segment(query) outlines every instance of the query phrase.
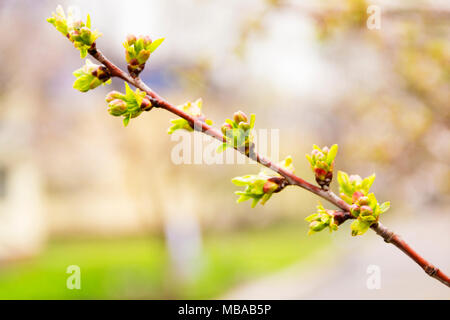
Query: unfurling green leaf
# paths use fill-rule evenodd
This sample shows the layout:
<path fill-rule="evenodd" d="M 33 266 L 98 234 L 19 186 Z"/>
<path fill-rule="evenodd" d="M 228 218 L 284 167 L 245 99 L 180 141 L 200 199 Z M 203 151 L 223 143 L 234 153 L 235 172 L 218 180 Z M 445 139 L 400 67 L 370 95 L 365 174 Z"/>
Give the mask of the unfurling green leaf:
<path fill-rule="evenodd" d="M 370 222 L 363 221 L 358 219 L 358 220 L 353 221 L 351 225 L 351 232 L 352 236 L 355 236 L 364 234 L 369 228 L 371 224 Z"/>
<path fill-rule="evenodd" d="M 154 40 L 150 46 L 150 48 L 149 46 L 150 53 L 153 53 L 162 43 L 165 39 L 166 38 L 159 38 L 161 39 Z"/>
<path fill-rule="evenodd" d="M 340 195 L 342 199 L 350 205 L 350 212 L 357 220 L 352 223 L 352 235 L 354 236 L 363 234 L 368 228 L 379 220 L 379 215 L 389 209 L 390 203 L 386 202 L 381 205 L 378 202 L 374 194 L 369 192 L 375 178 L 375 174 L 372 175 L 364 179 L 357 175 L 353 175 L 349 177 L 347 173 L 339 171 L 338 174 L 338 180 L 340 188 Z"/>
<path fill-rule="evenodd" d="M 116 116 L 124 116 L 123 122 L 124 126 L 127 126 L 132 118 L 135 118 L 141 114 L 144 110 L 148 111 L 151 107 L 151 101 L 146 97 L 146 93 L 142 91 L 137 88 L 134 92 L 126 82 L 125 85 L 125 94 L 115 91 L 110 92 L 106 97 L 106 102 L 108 102 L 108 111 L 111 115 Z"/>
<path fill-rule="evenodd" d="M 388 201 L 380 205 L 380 213 L 383 213 L 387 211 L 390 207 L 390 202 Z"/>
<path fill-rule="evenodd" d="M 101 33 L 96 30 L 91 30 L 91 20 L 89 14 L 87 17 L 86 24 L 81 20 L 74 16 L 73 10 L 69 9 L 67 15 L 67 17 L 62 7 L 58 6 L 56 9 L 56 12 L 52 13 L 52 17 L 47 19 L 48 22 L 55 26 L 55 28 L 71 41 L 74 44 L 75 48 L 79 49 L 81 58 L 86 57 L 88 51 L 94 44 L 97 38 L 101 36 Z"/>
<path fill-rule="evenodd" d="M 313 145 L 313 149 L 310 155 L 307 154 L 306 157 L 311 166 L 315 176 L 316 181 L 322 188 L 327 190 L 331 182 L 333 176 L 334 160 L 338 151 L 338 147 L 335 143 L 330 149 L 327 147 L 323 147 L 322 149 L 316 145 Z"/>
<path fill-rule="evenodd" d="M 338 230 L 338 226 L 334 219 L 334 213 L 337 211 L 332 210 L 328 210 L 324 208 L 320 202 L 317 206 L 317 212 L 305 218 L 306 221 L 310 222 L 309 226 L 309 230 L 308 234 L 313 234 L 313 233 L 321 231 L 327 227 L 329 228 L 330 232 Z"/>
<path fill-rule="evenodd" d="M 143 36 L 137 37 L 133 35 L 128 35 L 123 45 L 125 49 L 125 54 L 126 60 L 128 64 L 128 70 L 133 76 L 137 76 L 145 67 L 145 63 L 149 58 L 152 52 L 161 44 L 164 39 L 163 38 L 153 41 L 147 36 Z"/>
<path fill-rule="evenodd" d="M 193 117 L 209 125 L 212 125 L 212 120 L 206 118 L 202 113 L 202 107 L 203 103 L 201 97 L 194 102 L 187 102 L 182 105 L 176 107 Z M 192 132 L 194 129 L 187 120 L 182 118 L 178 119 L 174 119 L 170 120 L 172 126 L 168 129 L 168 133 L 171 134 L 177 130 L 182 129 Z"/>
<path fill-rule="evenodd" d="M 262 169 L 257 175 L 248 175 L 236 177 L 232 179 L 232 183 L 238 186 L 246 187 L 243 191 L 237 191 L 234 193 L 240 196 L 237 201 L 238 203 L 252 199 L 252 207 L 255 207 L 259 202 L 263 205 L 270 199 L 273 194 L 279 192 L 285 187 L 286 183 L 285 179 L 278 174 Z M 291 157 L 287 157 L 280 165 L 283 165 L 287 163 L 287 168 L 293 170 L 292 161 Z"/>
<path fill-rule="evenodd" d="M 77 78 L 72 87 L 82 92 L 84 92 L 93 89 L 103 84 L 109 84 L 111 83 L 109 71 L 106 67 L 94 64 L 87 58 L 83 67 L 75 71 L 73 75 Z"/>
<path fill-rule="evenodd" d="M 251 113 L 250 121 L 245 113 L 241 111 L 236 111 L 233 116 L 233 119 L 226 119 L 224 124 L 222 125 L 221 130 L 225 137 L 226 142 L 226 146 L 223 147 L 217 150 L 218 152 L 222 152 L 228 147 L 237 148 L 245 152 L 246 156 L 250 154 L 254 147 L 252 131 L 254 127 L 255 121 L 255 115 Z"/>
<path fill-rule="evenodd" d="M 340 192 L 341 196 L 347 203 L 352 204 L 352 198 L 355 192 L 360 192 L 364 195 L 367 195 L 375 179 L 375 174 L 363 179 L 358 175 L 352 175 L 349 177 L 347 173 L 340 171 L 338 173 L 338 180 Z"/>

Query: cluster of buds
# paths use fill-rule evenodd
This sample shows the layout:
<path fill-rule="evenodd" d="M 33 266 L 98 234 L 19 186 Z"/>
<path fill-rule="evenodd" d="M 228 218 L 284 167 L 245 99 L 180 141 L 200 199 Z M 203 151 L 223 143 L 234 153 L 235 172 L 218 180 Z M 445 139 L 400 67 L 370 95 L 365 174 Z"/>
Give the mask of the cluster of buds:
<path fill-rule="evenodd" d="M 163 42 L 163 38 L 152 41 L 150 37 L 144 36 L 137 37 L 134 35 L 128 35 L 123 45 L 125 49 L 125 54 L 126 60 L 128 64 L 128 71 L 133 77 L 137 77 L 139 73 L 143 71 L 146 62 L 149 58 L 151 53 Z"/>
<path fill-rule="evenodd" d="M 217 150 L 218 153 L 223 152 L 227 147 L 231 147 L 236 148 L 243 151 L 247 155 L 254 151 L 254 147 L 252 131 L 254 127 L 255 121 L 255 115 L 251 113 L 250 121 L 245 113 L 241 111 L 236 111 L 233 116 L 233 120 L 227 119 L 225 123 L 221 126 L 221 130 L 225 137 L 226 142 L 219 146 Z"/>
<path fill-rule="evenodd" d="M 131 90 L 127 83 L 125 83 L 126 89 L 125 95 L 117 91 L 113 91 L 107 94 L 106 99 L 105 99 L 108 104 L 108 111 L 111 115 L 116 116 L 122 116 L 125 118 L 123 120 L 124 126 L 127 126 L 131 118 L 135 118 L 140 115 L 144 111 L 149 111 L 152 107 L 150 99 L 146 97 L 146 93 L 138 89 L 135 91 Z"/>
<path fill-rule="evenodd" d="M 263 169 L 257 175 L 247 175 L 233 178 L 232 181 L 236 186 L 245 186 L 244 191 L 236 191 L 235 194 L 239 195 L 237 202 L 238 203 L 252 199 L 252 208 L 256 206 L 259 202 L 263 205 L 270 199 L 273 193 L 281 192 L 288 184 L 285 178 Z M 281 166 L 290 171 L 295 172 L 292 163 L 292 158 L 289 156 L 279 164 Z"/>
<path fill-rule="evenodd" d="M 72 87 L 82 92 L 84 92 L 93 89 L 103 84 L 107 84 L 111 83 L 111 76 L 108 69 L 104 66 L 94 64 L 87 58 L 83 67 L 72 73 L 77 78 Z"/>
<path fill-rule="evenodd" d="M 313 234 L 313 233 L 321 231 L 327 227 L 329 228 L 330 232 L 338 230 L 338 224 L 335 220 L 335 216 L 336 212 L 335 210 L 327 210 L 319 203 L 317 207 L 317 212 L 305 218 L 306 221 L 310 222 L 309 226 L 309 230 L 308 234 Z"/>
<path fill-rule="evenodd" d="M 373 193 L 369 193 L 370 188 L 374 181 L 376 175 L 372 175 L 364 179 L 357 175 L 352 175 L 349 177 L 346 172 L 338 171 L 338 179 L 340 190 L 340 195 L 343 200 L 350 205 L 350 213 L 356 220 L 351 225 L 352 235 L 354 236 L 364 234 L 370 226 L 378 221 L 380 214 L 388 210 L 390 206 L 390 202 L 385 202 L 380 205 Z"/>
<path fill-rule="evenodd" d="M 47 21 L 52 24 L 52 25 L 72 42 L 76 48 L 80 50 L 80 54 L 81 58 L 86 57 L 88 50 L 95 46 L 95 40 L 102 35 L 96 30 L 91 30 L 91 23 L 90 16 L 88 15 L 85 23 L 81 20 L 78 19 L 74 16 L 72 8 L 68 10 L 67 17 L 62 7 L 58 6 L 56 9 L 56 12 L 52 13 L 52 17 L 48 18 Z"/>
<path fill-rule="evenodd" d="M 206 118 L 206 117 L 202 112 L 202 107 L 203 103 L 201 97 L 194 102 L 187 102 L 182 105 L 176 107 L 181 110 L 200 121 L 205 123 L 212 126 L 212 120 Z M 193 125 L 183 118 L 177 119 L 171 119 L 172 126 L 168 129 L 168 133 L 171 134 L 177 130 L 181 129 L 186 130 L 190 132 L 194 131 Z"/>
<path fill-rule="evenodd" d="M 330 184 L 333 176 L 334 160 L 336 156 L 339 147 L 335 144 L 331 148 L 325 147 L 321 149 L 316 145 L 313 146 L 313 150 L 310 155 L 306 155 L 306 157 L 310 163 L 312 169 L 315 175 L 316 182 L 325 190 L 328 190 Z"/>

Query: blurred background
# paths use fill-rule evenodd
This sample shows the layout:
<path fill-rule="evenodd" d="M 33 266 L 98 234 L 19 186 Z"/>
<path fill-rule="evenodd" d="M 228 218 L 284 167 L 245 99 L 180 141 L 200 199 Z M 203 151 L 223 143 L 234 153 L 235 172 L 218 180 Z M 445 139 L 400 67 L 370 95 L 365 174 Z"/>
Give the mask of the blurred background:
<path fill-rule="evenodd" d="M 280 158 L 292 154 L 297 174 L 312 182 L 313 176 L 303 154 L 310 152 L 312 144 L 340 146 L 335 168 L 363 176 L 376 172 L 377 176 L 373 189 L 380 202 L 391 200 L 391 208 L 381 221 L 402 235 L 411 245 L 446 273 L 450 272 L 450 89 L 450 4 L 446 1 L 376 1 L 352 0 L 330 1 L 237 0 L 67 1 L 0 0 L 0 299 L 164 299 L 191 298 L 276 299 L 352 298 L 361 299 L 450 299 L 449 289 L 427 275 L 398 249 L 385 243 L 372 232 L 353 239 L 348 222 L 332 235 L 325 232 L 308 236 L 305 217 L 314 211 L 318 198 L 298 188 L 289 188 L 273 197 L 266 205 L 250 209 L 250 203 L 236 204 L 235 187 L 230 181 L 234 176 L 259 172 L 257 164 L 213 165 L 175 165 L 170 158 L 175 143 L 166 132 L 172 115 L 156 109 L 132 121 L 127 128 L 106 112 L 105 94 L 112 89 L 124 91 L 124 82 L 114 79 L 112 84 L 84 94 L 72 89 L 72 72 L 84 64 L 73 46 L 45 20 L 58 5 L 78 7 L 83 17 L 90 12 L 93 26 L 104 34 L 96 43 L 103 53 L 120 66 L 125 67 L 123 41 L 128 33 L 166 39 L 151 57 L 141 78 L 175 105 L 203 97 L 205 113 L 219 125 L 237 109 L 256 114 L 256 128 L 278 129 Z M 81 269 L 81 290 L 66 289 L 67 267 L 75 264 Z M 370 4 L 381 7 L 381 29 L 368 30 L 366 10 Z M 382 287 L 371 291 L 367 285 L 372 265 L 379 267 Z"/>

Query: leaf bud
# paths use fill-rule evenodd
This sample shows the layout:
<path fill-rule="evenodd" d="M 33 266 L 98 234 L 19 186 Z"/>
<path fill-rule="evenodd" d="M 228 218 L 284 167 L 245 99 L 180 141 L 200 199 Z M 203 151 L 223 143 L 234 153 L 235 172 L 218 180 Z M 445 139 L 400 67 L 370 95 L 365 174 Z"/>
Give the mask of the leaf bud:
<path fill-rule="evenodd" d="M 242 122 L 247 122 L 248 120 L 246 114 L 241 111 L 238 111 L 234 113 L 233 117 L 234 121 L 238 124 Z"/>
<path fill-rule="evenodd" d="M 111 115 L 116 116 L 120 116 L 124 114 L 127 110 L 127 105 L 125 101 L 119 99 L 115 99 L 108 103 L 109 108 L 108 111 Z"/>
<path fill-rule="evenodd" d="M 239 124 L 239 128 L 244 131 L 248 131 L 250 128 L 250 124 L 249 124 L 246 122 L 240 122 Z"/>
<path fill-rule="evenodd" d="M 352 196 L 352 199 L 353 203 L 357 202 L 359 198 L 363 197 L 365 195 L 360 191 L 355 191 Z"/>
<path fill-rule="evenodd" d="M 121 93 L 115 90 L 108 93 L 105 99 L 108 103 L 116 99 L 123 99 L 125 96 Z"/>
<path fill-rule="evenodd" d="M 263 192 L 266 193 L 272 193 L 278 189 L 279 187 L 280 186 L 276 183 L 272 181 L 267 181 L 263 186 Z"/>
<path fill-rule="evenodd" d="M 353 216 L 358 217 L 360 213 L 360 207 L 356 204 L 354 204 L 350 206 L 350 212 Z"/>
<path fill-rule="evenodd" d="M 360 207 L 361 211 L 361 215 L 364 216 L 368 216 L 373 214 L 373 212 L 372 208 L 366 205 Z"/>
<path fill-rule="evenodd" d="M 358 205 L 363 206 L 365 206 L 369 204 L 369 198 L 366 196 L 362 196 L 357 200 L 358 204 Z"/>
<path fill-rule="evenodd" d="M 140 106 L 142 110 L 147 110 L 147 111 L 151 109 L 152 105 L 150 100 L 146 97 L 144 97 Z"/>
<path fill-rule="evenodd" d="M 126 41 L 129 46 L 133 45 L 136 41 L 137 39 L 135 35 L 131 34 L 129 34 L 128 36 L 127 34 Z"/>
<path fill-rule="evenodd" d="M 228 123 L 225 122 L 221 127 L 221 130 L 224 135 L 228 134 L 227 133 L 227 131 L 232 130 L 232 126 Z"/>
<path fill-rule="evenodd" d="M 312 231 L 317 232 L 321 231 L 327 226 L 326 224 L 319 221 L 312 221 L 309 226 L 309 227 Z"/>
<path fill-rule="evenodd" d="M 145 47 L 149 46 L 152 42 L 152 39 L 147 35 L 148 36 L 144 36 L 143 39 L 143 43 Z"/>

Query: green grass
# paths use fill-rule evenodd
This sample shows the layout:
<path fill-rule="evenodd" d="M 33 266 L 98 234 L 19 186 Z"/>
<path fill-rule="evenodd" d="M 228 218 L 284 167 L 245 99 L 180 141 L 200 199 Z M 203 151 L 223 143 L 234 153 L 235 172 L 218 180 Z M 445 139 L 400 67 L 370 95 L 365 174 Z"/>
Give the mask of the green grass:
<path fill-rule="evenodd" d="M 202 256 L 196 261 L 197 272 L 189 281 L 182 281 L 172 269 L 164 241 L 161 237 L 155 236 L 136 238 L 102 239 L 76 239 L 52 240 L 39 256 L 29 260 L 3 265 L 0 269 L 0 299 L 145 299 L 184 298 L 190 299 L 218 297 L 233 286 L 274 272 L 308 257 L 314 250 L 322 248 L 328 241 L 329 235 L 306 236 L 306 229 L 296 224 L 278 226 L 265 229 L 251 230 L 205 236 Z M 81 269 L 81 290 L 67 290 L 66 285 L 66 268 L 70 265 L 78 265 Z"/>

